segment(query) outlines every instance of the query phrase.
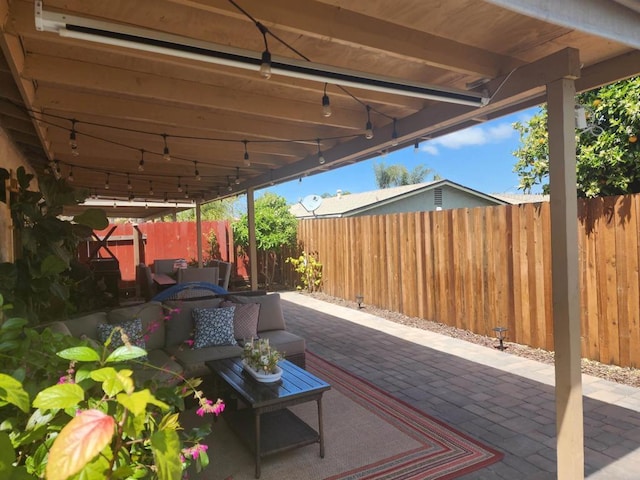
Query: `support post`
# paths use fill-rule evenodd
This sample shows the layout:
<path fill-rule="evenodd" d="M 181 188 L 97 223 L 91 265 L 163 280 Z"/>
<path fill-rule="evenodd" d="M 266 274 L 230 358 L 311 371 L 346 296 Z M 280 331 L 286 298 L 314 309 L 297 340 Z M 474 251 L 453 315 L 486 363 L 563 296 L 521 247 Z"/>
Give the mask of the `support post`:
<path fill-rule="evenodd" d="M 198 267 L 201 268 L 203 267 L 202 249 L 202 235 L 201 212 L 201 206 L 202 200 L 198 197 L 195 202 L 196 226 L 196 235 L 197 255 Z"/>
<path fill-rule="evenodd" d="M 249 248 L 250 274 L 250 282 L 251 290 L 258 290 L 258 269 L 257 246 L 256 238 L 255 217 L 254 188 L 247 188 L 247 208 L 248 226 Z"/>
<path fill-rule="evenodd" d="M 549 147 L 552 274 L 552 286 L 555 360 L 557 451 L 557 478 L 561 480 L 584 480 L 583 398 L 581 377 L 580 315 L 579 300 L 577 194 L 576 187 L 576 152 L 574 109 L 575 83 L 573 78 L 563 78 L 547 85 Z"/>

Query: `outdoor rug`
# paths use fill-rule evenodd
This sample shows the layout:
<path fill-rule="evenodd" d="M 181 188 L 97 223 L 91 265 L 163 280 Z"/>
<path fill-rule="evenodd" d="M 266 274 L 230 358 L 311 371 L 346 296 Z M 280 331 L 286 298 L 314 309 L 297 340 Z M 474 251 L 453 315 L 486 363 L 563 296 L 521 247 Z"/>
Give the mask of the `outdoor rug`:
<path fill-rule="evenodd" d="M 330 384 L 332 388 L 323 395 L 325 446 L 325 459 L 319 458 L 319 445 L 315 444 L 263 458 L 261 480 L 350 480 L 354 479 L 383 480 L 453 479 L 502 459 L 502 454 L 457 431 L 361 379 L 307 351 L 307 369 Z M 217 421 L 208 442 L 211 462 L 209 467 L 199 475 L 191 475 L 190 479 L 248 480 L 254 478 L 254 458 L 227 427 L 224 421 Z M 314 401 L 290 409 L 317 430 L 317 409 Z"/>

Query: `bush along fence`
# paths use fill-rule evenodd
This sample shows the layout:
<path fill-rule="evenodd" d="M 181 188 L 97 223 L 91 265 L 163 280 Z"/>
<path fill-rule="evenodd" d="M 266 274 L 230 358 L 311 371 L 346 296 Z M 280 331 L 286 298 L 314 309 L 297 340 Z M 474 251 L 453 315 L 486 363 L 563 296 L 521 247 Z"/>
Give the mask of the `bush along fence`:
<path fill-rule="evenodd" d="M 508 327 L 507 340 L 553 351 L 553 325 L 551 301 L 551 258 L 550 207 L 548 203 L 533 204 L 331 219 L 306 220 L 299 223 L 298 241 L 306 251 L 317 252 L 317 260 L 323 264 L 323 291 L 329 295 L 352 300 L 362 294 L 364 303 L 491 336 L 495 327 Z M 579 200 L 579 244 L 575 246 L 579 255 L 582 341 L 582 357 L 622 366 L 640 367 L 640 306 L 639 283 L 640 253 L 640 194 Z"/>

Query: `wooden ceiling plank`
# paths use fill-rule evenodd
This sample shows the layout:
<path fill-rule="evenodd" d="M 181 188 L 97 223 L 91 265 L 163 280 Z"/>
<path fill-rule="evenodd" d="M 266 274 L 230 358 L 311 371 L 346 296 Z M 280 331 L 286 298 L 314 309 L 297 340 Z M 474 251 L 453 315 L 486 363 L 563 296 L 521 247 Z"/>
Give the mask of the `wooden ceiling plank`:
<path fill-rule="evenodd" d="M 292 120 L 308 123 L 326 123 L 331 126 L 341 128 L 362 128 L 362 113 L 343 112 L 328 119 L 322 116 L 318 105 L 281 98 L 270 98 L 243 91 L 237 91 L 173 79 L 167 79 L 154 75 L 89 64 L 70 60 L 27 55 L 22 77 L 38 81 L 41 84 L 55 84 L 85 92 L 94 91 L 103 94 L 113 94 L 126 98 L 163 101 L 168 103 L 195 107 L 199 109 L 211 108 L 217 111 L 227 110 L 270 118 Z"/>
<path fill-rule="evenodd" d="M 290 0 L 271 0 L 267 2 L 254 2 L 246 8 L 253 16 L 269 27 L 311 37 L 323 42 L 331 41 L 353 48 L 365 48 L 414 62 L 419 62 L 436 67 L 468 74 L 493 77 L 506 72 L 523 63 L 519 60 L 406 27 L 351 11 L 343 7 L 339 8 L 315 2 L 305 2 L 304 8 L 292 8 Z M 216 13 L 238 16 L 238 12 L 228 2 L 204 0 L 173 0 L 174 3 L 192 6 L 197 5 L 205 10 L 210 10 L 213 3 Z"/>
<path fill-rule="evenodd" d="M 189 109 L 173 106 L 135 101 L 114 97 L 99 97 L 81 92 L 66 92 L 44 86 L 38 88 L 34 104 L 38 108 L 66 112 L 69 118 L 79 118 L 83 115 L 91 115 L 98 114 L 112 122 L 116 122 L 120 119 L 154 124 L 165 130 L 169 129 L 173 126 L 184 128 L 206 128 L 212 132 L 220 132 L 222 137 L 227 133 L 231 139 L 233 135 L 251 140 L 271 139 L 278 140 L 324 138 L 323 129 L 301 125 L 280 123 L 247 118 L 241 115 L 230 115 L 223 117 L 213 112 L 201 109 Z M 274 131 L 282 132 L 282 137 L 274 138 Z M 265 123 L 269 123 L 269 128 L 265 128 Z M 354 129 L 354 134 L 362 133 Z"/>

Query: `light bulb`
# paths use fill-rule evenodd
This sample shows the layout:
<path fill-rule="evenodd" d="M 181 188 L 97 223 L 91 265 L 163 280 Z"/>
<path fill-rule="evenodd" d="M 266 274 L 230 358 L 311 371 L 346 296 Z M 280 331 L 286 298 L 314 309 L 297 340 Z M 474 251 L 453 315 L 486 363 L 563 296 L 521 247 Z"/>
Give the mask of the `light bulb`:
<path fill-rule="evenodd" d="M 70 169 L 67 180 L 70 182 L 74 182 L 74 180 L 73 171 L 71 170 Z"/>
<path fill-rule="evenodd" d="M 330 117 L 332 113 L 330 102 L 330 100 L 327 94 L 325 93 L 322 98 L 322 115 L 325 117 Z"/>
<path fill-rule="evenodd" d="M 245 152 L 244 155 L 244 164 L 245 166 L 249 166 L 251 165 L 249 156 L 248 152 Z"/>
<path fill-rule="evenodd" d="M 260 69 L 260 75 L 265 79 L 269 79 L 271 76 L 271 55 L 269 51 L 265 50 L 262 54 Z"/>
<path fill-rule="evenodd" d="M 414 153 L 419 153 L 420 147 L 420 146 L 419 142 L 415 142 L 414 145 Z"/>
<path fill-rule="evenodd" d="M 163 159 L 166 161 L 170 161 L 171 159 L 170 153 L 169 152 L 169 148 L 166 146 L 165 145 L 163 152 Z"/>
<path fill-rule="evenodd" d="M 369 121 L 367 121 L 366 125 L 365 138 L 369 140 L 373 138 L 374 134 L 373 133 L 372 123 Z"/>
<path fill-rule="evenodd" d="M 76 136 L 75 125 L 75 121 L 73 121 L 74 128 L 73 126 L 69 137 L 69 144 L 71 148 L 71 152 L 73 156 L 77 156 L 79 155 L 78 144 L 77 146 Z"/>
<path fill-rule="evenodd" d="M 320 153 L 318 158 L 319 164 L 323 165 L 325 162 L 326 161 L 322 153 Z"/>

